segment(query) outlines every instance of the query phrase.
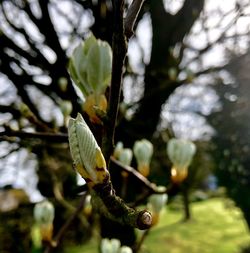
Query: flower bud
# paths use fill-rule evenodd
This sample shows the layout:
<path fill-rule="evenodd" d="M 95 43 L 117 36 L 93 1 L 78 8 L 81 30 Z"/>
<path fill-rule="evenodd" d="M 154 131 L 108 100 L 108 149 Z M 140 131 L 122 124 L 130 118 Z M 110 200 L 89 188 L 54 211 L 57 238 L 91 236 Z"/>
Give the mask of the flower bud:
<path fill-rule="evenodd" d="M 132 253 L 133 252 L 131 248 L 127 246 L 122 246 L 120 249 L 120 253 Z"/>
<path fill-rule="evenodd" d="M 66 92 L 67 90 L 68 82 L 67 78 L 63 77 L 60 77 L 58 81 L 58 85 L 59 85 L 61 91 Z"/>
<path fill-rule="evenodd" d="M 120 246 L 120 242 L 119 240 L 114 238 L 110 240 L 106 238 L 102 239 L 100 247 L 101 249 L 101 253 L 119 253 Z"/>
<path fill-rule="evenodd" d="M 51 241 L 53 233 L 53 224 L 54 216 L 55 210 L 54 212 L 54 207 L 51 202 L 47 201 L 42 201 L 44 202 L 38 203 L 36 204 L 34 208 L 34 218 L 36 222 L 36 223 L 39 227 L 42 240 L 47 241 Z"/>
<path fill-rule="evenodd" d="M 72 108 L 72 103 L 69 101 L 64 100 L 64 102 L 63 100 L 60 104 L 60 108 L 64 117 L 66 117 L 70 115 L 72 111 L 73 107 Z"/>
<path fill-rule="evenodd" d="M 34 217 L 37 224 L 49 224 L 53 223 L 54 217 L 54 207 L 52 203 L 46 200 L 46 201 L 41 202 L 36 204 L 34 208 Z"/>
<path fill-rule="evenodd" d="M 101 246 L 100 244 L 101 253 L 111 253 L 112 251 L 112 247 L 109 239 L 105 238 L 101 240 Z"/>
<path fill-rule="evenodd" d="M 146 177 L 149 175 L 150 169 L 150 163 L 153 152 L 153 147 L 152 143 L 145 139 L 141 139 L 143 140 L 137 141 L 135 143 L 133 149 L 136 160 L 137 160 L 138 170 L 142 175 Z"/>
<path fill-rule="evenodd" d="M 85 201 L 83 211 L 86 216 L 90 216 L 90 215 L 92 211 L 91 196 L 92 195 L 87 195 L 85 199 Z"/>
<path fill-rule="evenodd" d="M 92 186 L 96 184 L 103 183 L 109 179 L 109 173 L 106 167 L 106 163 L 100 148 L 97 143 L 94 136 L 84 120 L 80 114 L 78 114 L 76 119 L 71 118 L 69 121 L 68 132 L 69 138 L 69 142 L 71 154 L 74 162 L 75 168 L 77 171 L 90 186 Z"/>
<path fill-rule="evenodd" d="M 118 160 L 121 152 L 122 152 L 123 148 L 123 143 L 122 142 L 118 142 L 115 147 L 114 152 L 114 154 L 113 154 L 116 159 Z"/>
<path fill-rule="evenodd" d="M 153 212 L 158 213 L 160 213 L 162 209 L 166 204 L 168 199 L 168 195 L 165 193 L 161 194 L 152 194 L 149 198 L 149 203 L 151 207 Z"/>
<path fill-rule="evenodd" d="M 173 164 L 173 166 L 171 170 L 171 178 L 173 182 L 178 183 L 182 182 L 187 176 L 188 172 L 188 166 L 189 166 L 196 151 L 196 147 L 195 144 L 190 141 L 181 139 L 170 139 L 167 145 L 167 153 L 169 157 L 169 158 Z"/>
<path fill-rule="evenodd" d="M 110 240 L 112 251 L 112 253 L 118 253 L 121 245 L 120 241 L 117 239 L 113 238 Z"/>
<path fill-rule="evenodd" d="M 148 207 L 151 212 L 152 216 L 152 225 L 156 225 L 158 223 L 160 216 L 160 214 L 162 210 L 166 204 L 168 199 L 168 195 L 165 193 L 161 194 L 153 194 L 149 197 L 148 202 Z M 158 189 L 164 191 L 166 188 L 164 186 L 159 186 Z"/>
<path fill-rule="evenodd" d="M 124 165 L 126 166 L 130 166 L 132 159 L 133 154 L 131 149 L 127 148 L 123 149 L 122 149 L 119 156 L 118 160 Z"/>

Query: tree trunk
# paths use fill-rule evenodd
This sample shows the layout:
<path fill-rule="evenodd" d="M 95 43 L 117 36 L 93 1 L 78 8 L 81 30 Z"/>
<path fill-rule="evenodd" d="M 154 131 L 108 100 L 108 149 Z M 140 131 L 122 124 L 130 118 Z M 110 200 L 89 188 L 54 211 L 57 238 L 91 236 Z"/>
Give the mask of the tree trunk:
<path fill-rule="evenodd" d="M 123 141 L 125 145 L 131 147 L 136 139 L 146 138 L 151 139 L 157 127 L 162 109 L 162 106 L 177 87 L 178 87 L 182 84 L 174 79 L 172 81 L 168 73 L 169 68 L 175 68 L 178 73 L 182 56 L 175 57 L 171 52 L 177 43 L 182 43 L 184 38 L 190 31 L 194 23 L 197 19 L 204 6 L 204 0 L 186 0 L 181 8 L 174 16 L 166 12 L 162 0 L 157 1 L 151 0 L 149 4 L 152 23 L 152 47 L 151 58 L 149 63 L 145 70 L 145 76 L 144 81 L 145 85 L 144 94 L 139 104 L 139 107 L 132 120 L 128 121 L 125 118 L 119 125 L 116 132 L 119 141 Z"/>

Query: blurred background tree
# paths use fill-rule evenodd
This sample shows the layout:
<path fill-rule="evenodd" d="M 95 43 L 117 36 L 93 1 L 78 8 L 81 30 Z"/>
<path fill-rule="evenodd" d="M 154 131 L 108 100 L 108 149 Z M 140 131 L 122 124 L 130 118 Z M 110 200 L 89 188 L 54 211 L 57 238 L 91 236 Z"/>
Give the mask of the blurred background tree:
<path fill-rule="evenodd" d="M 218 81 L 218 85 L 216 85 L 216 89 L 221 98 L 222 110 L 210 116 L 210 121 L 217 131 L 217 133 L 214 137 L 214 141 L 216 145 L 214 150 L 214 154 L 216 161 L 216 172 L 220 184 L 226 186 L 229 195 L 243 211 L 243 212 L 249 228 L 250 226 L 250 216 L 249 218 L 250 204 L 249 199 L 244 197 L 249 193 L 249 178 L 250 180 L 249 161 L 250 134 L 249 127 L 249 92 L 248 85 L 250 76 L 249 76 L 247 67 L 250 61 L 249 50 L 243 55 L 228 54 L 230 61 L 225 69 L 228 71 L 228 79 L 226 83 L 221 83 L 220 78 Z"/>
<path fill-rule="evenodd" d="M 247 127 L 247 113 L 226 89 L 216 87 L 230 87 L 223 84 L 228 82 L 228 70 L 239 80 L 233 94 L 238 98 L 247 94 L 246 79 L 242 80 L 242 73 L 234 73 L 234 60 L 227 64 L 229 58 L 236 59 L 238 66 L 248 51 L 249 41 L 249 1 L 230 1 L 227 5 L 207 0 L 160 1 L 146 0 L 136 24 L 136 31 L 129 43 L 128 56 L 126 62 L 119 119 L 115 139 L 124 143 L 125 147 L 132 147 L 136 140 L 146 138 L 154 143 L 155 150 L 149 179 L 157 184 L 166 185 L 170 182 L 170 163 L 166 156 L 166 142 L 174 136 L 197 141 L 208 142 L 217 130 L 216 144 L 223 154 L 217 157 L 218 173 L 223 185 L 228 186 L 230 196 L 234 198 L 242 209 L 249 224 L 249 211 L 250 205 L 245 198 L 240 201 L 240 184 L 246 193 L 249 175 L 246 158 L 248 143 L 238 143 L 238 137 L 231 136 L 231 131 L 239 131 L 240 135 L 245 141 L 249 140 L 243 133 L 249 134 L 241 122 L 242 116 Z M 66 0 L 62 1 L 48 0 L 25 1 L 21 0 L 3 0 L 0 4 L 0 58 L 1 166 L 1 186 L 11 185 L 16 188 L 25 188 L 33 202 L 41 197 L 40 193 L 46 197 L 54 199 L 59 209 L 64 208 L 66 214 L 60 210 L 56 218 L 56 232 L 65 217 L 74 210 L 78 189 L 77 182 L 68 150 L 66 131 L 66 120 L 69 114 L 75 117 L 77 112 L 82 112 L 83 100 L 70 78 L 67 70 L 68 58 L 79 41 L 88 37 L 91 31 L 96 37 L 111 43 L 113 30 L 113 9 L 111 0 Z M 191 179 L 192 173 L 185 184 L 187 189 L 195 188 L 209 173 L 210 168 L 206 168 L 198 180 Z M 231 111 L 230 106 L 237 106 L 239 113 L 244 112 L 238 122 L 230 116 L 230 129 L 224 118 Z M 206 117 L 216 111 L 224 123 L 212 123 L 214 129 L 206 122 Z M 82 222 L 78 230 L 71 232 L 73 238 L 80 237 L 79 233 L 86 224 Z M 228 108 L 228 113 L 221 113 L 222 104 L 218 96 L 226 98 L 223 109 Z M 241 175 L 242 184 L 235 183 L 234 174 Z M 206 163 L 206 155 L 199 155 L 199 164 Z M 140 191 L 132 185 L 129 180 L 129 192 Z M 73 111 L 65 110 L 65 102 L 70 102 Z M 227 149 L 232 146 L 230 138 L 234 138 L 235 152 Z M 232 166 L 225 165 L 230 161 L 226 158 L 232 155 Z M 242 153 L 239 145 L 246 150 Z M 131 193 L 135 198 L 137 194 Z"/>

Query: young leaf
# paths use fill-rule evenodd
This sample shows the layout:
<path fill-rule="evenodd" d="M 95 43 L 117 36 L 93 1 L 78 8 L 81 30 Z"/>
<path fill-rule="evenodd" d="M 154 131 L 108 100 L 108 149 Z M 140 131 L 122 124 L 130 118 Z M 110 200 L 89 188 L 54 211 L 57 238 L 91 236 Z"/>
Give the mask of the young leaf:
<path fill-rule="evenodd" d="M 87 57 L 87 81 L 93 88 L 97 93 L 102 93 L 109 84 L 111 79 L 111 58 L 112 58 L 110 46 L 106 42 L 102 42 L 99 40 L 98 42 L 91 47 L 90 48 Z"/>

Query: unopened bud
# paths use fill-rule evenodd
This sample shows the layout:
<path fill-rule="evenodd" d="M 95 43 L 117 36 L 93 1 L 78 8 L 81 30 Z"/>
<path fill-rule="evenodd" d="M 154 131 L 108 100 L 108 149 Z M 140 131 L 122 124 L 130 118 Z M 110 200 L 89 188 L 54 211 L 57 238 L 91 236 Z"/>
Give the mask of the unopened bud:
<path fill-rule="evenodd" d="M 105 238 L 103 240 L 102 238 L 101 245 L 101 253 L 119 253 L 120 245 L 121 245 L 119 240 L 114 238 L 109 240 L 110 239 Z"/>
<path fill-rule="evenodd" d="M 130 166 L 132 160 L 133 154 L 131 149 L 127 148 L 123 149 L 122 149 L 119 156 L 118 160 L 124 165 L 126 166 Z"/>
<path fill-rule="evenodd" d="M 65 117 L 69 116 L 71 114 L 73 107 L 72 108 L 72 103 L 69 101 L 64 101 L 60 103 L 60 108 L 64 116 Z"/>
<path fill-rule="evenodd" d="M 196 147 L 195 144 L 190 141 L 181 139 L 170 139 L 167 145 L 167 153 L 169 158 L 173 164 L 173 166 L 171 170 L 171 177 L 173 182 L 178 183 L 182 182 L 187 176 L 188 172 L 188 167 L 192 161 L 194 155 L 196 151 Z"/>
<path fill-rule="evenodd" d="M 100 148 L 97 143 L 94 136 L 81 115 L 78 114 L 76 119 L 71 118 L 69 121 L 68 132 L 70 149 L 74 164 L 77 171 L 90 186 L 92 186 L 95 184 L 104 183 L 104 181 L 109 179 L 109 173 L 106 166 L 106 163 Z"/>
<path fill-rule="evenodd" d="M 149 210 L 151 210 L 152 214 L 152 225 L 156 225 L 158 223 L 160 216 L 160 214 L 162 210 L 166 204 L 168 199 L 168 195 L 165 193 L 161 194 L 153 194 L 149 197 L 148 206 Z M 161 186 L 158 187 L 163 190 L 165 189 L 165 187 Z"/>
<path fill-rule="evenodd" d="M 83 211 L 86 216 L 90 216 L 90 215 L 92 211 L 91 196 L 92 195 L 87 195 L 85 199 L 85 201 Z"/>
<path fill-rule="evenodd" d="M 52 203 L 46 200 L 46 201 L 41 202 L 36 204 L 34 208 L 34 218 L 37 224 L 49 224 L 53 223 L 54 217 L 54 207 Z"/>
<path fill-rule="evenodd" d="M 127 246 L 122 246 L 120 249 L 120 253 L 132 253 L 133 252 L 131 248 Z"/>
<path fill-rule="evenodd" d="M 54 207 L 51 202 L 47 201 L 42 201 L 44 202 L 38 203 L 36 204 L 34 208 L 34 218 L 38 227 L 39 227 L 42 240 L 47 241 L 51 241 L 53 233 L 53 222 L 55 213 L 54 208 Z"/>
<path fill-rule="evenodd" d="M 110 84 L 111 77 L 112 59 L 112 52 L 111 48 L 108 43 L 95 38 L 92 34 L 91 36 L 78 46 L 74 51 L 69 63 L 69 71 L 72 78 L 75 83 L 80 89 L 84 95 L 86 97 L 93 93 L 98 94 L 103 93 L 108 85 Z"/>
<path fill-rule="evenodd" d="M 153 151 L 153 147 L 152 143 L 145 139 L 141 139 L 143 140 L 137 141 L 135 143 L 133 149 L 135 157 L 137 161 L 138 166 L 138 170 L 141 174 L 145 176 L 145 177 L 149 175 L 150 169 L 150 162 L 152 157 Z"/>
<path fill-rule="evenodd" d="M 114 150 L 114 154 L 113 154 L 116 159 L 119 159 L 120 153 L 122 152 L 123 148 L 123 143 L 122 142 L 118 142 L 116 145 Z"/>

